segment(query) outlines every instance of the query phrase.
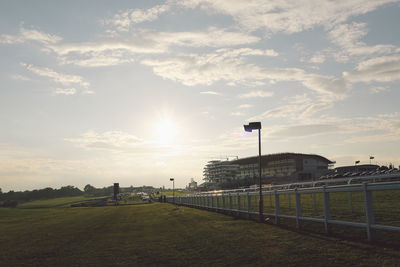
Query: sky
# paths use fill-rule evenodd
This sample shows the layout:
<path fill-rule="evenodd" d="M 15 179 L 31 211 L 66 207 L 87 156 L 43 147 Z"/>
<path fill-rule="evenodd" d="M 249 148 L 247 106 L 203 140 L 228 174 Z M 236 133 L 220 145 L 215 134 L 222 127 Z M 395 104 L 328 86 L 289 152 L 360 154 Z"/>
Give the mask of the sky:
<path fill-rule="evenodd" d="M 204 165 L 210 160 L 254 156 L 258 154 L 258 134 L 244 132 L 242 125 L 255 120 L 262 123 L 262 154 L 289 152 L 318 154 L 336 162 L 335 166 L 352 165 L 357 160 L 368 164 L 372 155 L 372 163 L 400 166 L 400 1 L 384 0 L 369 1 L 361 0 L 327 1 L 316 0 L 272 1 L 251 0 L 113 1 L 106 0 L 62 1 L 36 1 L 2 0 L 0 4 L 0 181 L 1 190 L 25 190 L 72 185 L 83 188 L 87 183 L 100 188 L 119 181 L 121 187 L 146 185 L 172 187 L 169 178 L 174 177 L 176 187 L 185 187 L 192 178 L 201 184 Z"/>

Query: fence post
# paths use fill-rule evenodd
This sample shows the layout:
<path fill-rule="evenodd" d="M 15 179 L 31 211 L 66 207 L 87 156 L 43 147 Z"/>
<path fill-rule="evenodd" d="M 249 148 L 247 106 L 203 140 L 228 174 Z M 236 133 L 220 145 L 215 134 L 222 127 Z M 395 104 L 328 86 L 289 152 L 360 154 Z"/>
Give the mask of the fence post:
<path fill-rule="evenodd" d="M 353 215 L 354 210 L 353 209 L 353 205 L 352 192 L 349 192 L 349 198 L 350 210 Z"/>
<path fill-rule="evenodd" d="M 223 192 L 222 195 L 222 205 L 224 212 L 225 210 L 225 206 L 226 208 L 225 201 L 225 196 Z"/>
<path fill-rule="evenodd" d="M 275 200 L 275 224 L 278 225 L 280 224 L 280 219 L 279 214 L 280 216 L 280 211 L 279 194 L 278 195 L 277 190 L 274 190 Z"/>
<path fill-rule="evenodd" d="M 216 204 L 218 210 L 219 208 L 219 197 L 217 194 L 216 199 Z"/>
<path fill-rule="evenodd" d="M 368 182 L 364 182 L 363 185 L 364 192 L 365 210 L 366 216 L 367 234 L 368 240 L 369 242 L 373 242 L 375 238 L 375 230 L 371 228 L 371 225 L 375 223 L 373 208 L 373 203 L 372 192 L 367 188 L 368 184 Z"/>
<path fill-rule="evenodd" d="M 239 212 L 241 208 L 241 204 L 240 195 L 241 194 L 237 193 L 237 197 L 238 207 Z"/>
<path fill-rule="evenodd" d="M 211 195 L 211 208 L 214 209 L 214 197 L 215 196 Z"/>
<path fill-rule="evenodd" d="M 207 203 L 207 207 L 209 210 L 210 206 L 210 199 L 208 195 L 206 195 Z"/>
<path fill-rule="evenodd" d="M 232 212 L 233 207 L 232 200 L 232 196 L 230 192 L 229 195 L 229 207 Z"/>
<path fill-rule="evenodd" d="M 290 210 L 291 207 L 291 195 L 289 191 L 288 196 L 288 204 Z"/>
<path fill-rule="evenodd" d="M 301 197 L 299 193 L 297 188 L 295 188 L 295 197 L 296 213 L 296 224 L 297 228 L 301 229 L 301 219 L 300 221 L 301 213 Z"/>
<path fill-rule="evenodd" d="M 328 234 L 329 234 L 329 226 L 328 222 L 331 218 L 330 207 L 330 197 L 329 192 L 326 192 L 326 185 L 323 186 L 323 191 L 324 209 L 324 217 L 325 223 L 324 221 L 325 229 L 325 233 Z"/>
<path fill-rule="evenodd" d="M 247 206 L 248 216 L 250 219 L 251 214 L 250 216 L 251 206 L 251 197 L 248 191 L 247 193 Z"/>

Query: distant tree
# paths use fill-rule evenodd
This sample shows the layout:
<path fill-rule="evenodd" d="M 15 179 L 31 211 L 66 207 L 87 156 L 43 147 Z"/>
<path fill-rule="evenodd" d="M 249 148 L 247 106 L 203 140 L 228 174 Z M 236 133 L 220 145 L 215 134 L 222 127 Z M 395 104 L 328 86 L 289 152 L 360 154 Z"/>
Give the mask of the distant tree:
<path fill-rule="evenodd" d="M 96 188 L 89 184 L 87 184 L 84 188 L 84 193 L 90 195 L 91 195 L 95 194 L 96 190 Z"/>
<path fill-rule="evenodd" d="M 4 207 L 8 207 L 15 208 L 17 206 L 18 202 L 14 200 L 5 200 L 2 205 Z"/>

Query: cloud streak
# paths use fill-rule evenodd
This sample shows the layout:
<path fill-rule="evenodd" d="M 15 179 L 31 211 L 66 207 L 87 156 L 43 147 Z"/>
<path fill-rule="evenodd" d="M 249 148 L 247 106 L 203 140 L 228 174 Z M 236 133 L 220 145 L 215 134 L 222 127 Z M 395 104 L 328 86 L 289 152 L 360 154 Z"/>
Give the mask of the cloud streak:
<path fill-rule="evenodd" d="M 65 74 L 57 72 L 49 68 L 43 67 L 35 66 L 31 64 L 21 63 L 21 65 L 27 69 L 29 71 L 39 76 L 48 78 L 55 82 L 63 85 L 67 85 L 76 84 L 81 86 L 85 88 L 89 87 L 90 84 L 83 79 L 83 77 L 76 75 Z"/>
<path fill-rule="evenodd" d="M 0 43 L 5 44 L 19 44 L 24 43 L 30 41 L 35 41 L 45 45 L 49 45 L 59 43 L 62 39 L 62 38 L 58 36 L 49 34 L 39 30 L 32 29 L 28 29 L 24 28 L 21 24 L 19 31 L 19 34 L 15 35 L 10 35 L 4 34 L 0 35 Z"/>

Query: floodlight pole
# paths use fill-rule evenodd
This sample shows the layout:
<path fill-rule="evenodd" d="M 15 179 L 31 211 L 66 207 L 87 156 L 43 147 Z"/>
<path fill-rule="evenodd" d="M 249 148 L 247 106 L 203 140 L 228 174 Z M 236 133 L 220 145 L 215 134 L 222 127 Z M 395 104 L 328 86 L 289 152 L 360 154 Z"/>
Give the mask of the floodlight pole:
<path fill-rule="evenodd" d="M 263 204 L 262 185 L 262 177 L 261 158 L 261 122 L 251 122 L 247 125 L 244 125 L 244 130 L 248 132 L 252 132 L 252 130 L 258 130 L 258 134 L 259 152 L 259 216 L 260 222 L 263 222 L 264 218 L 263 215 Z"/>
<path fill-rule="evenodd" d="M 170 182 L 171 180 L 173 183 L 173 203 L 175 203 L 174 199 L 174 178 L 170 178 Z"/>
<path fill-rule="evenodd" d="M 263 203 L 262 186 L 262 176 L 261 159 L 261 129 L 258 129 L 259 147 L 259 200 L 259 216 L 260 222 L 263 222 Z"/>

